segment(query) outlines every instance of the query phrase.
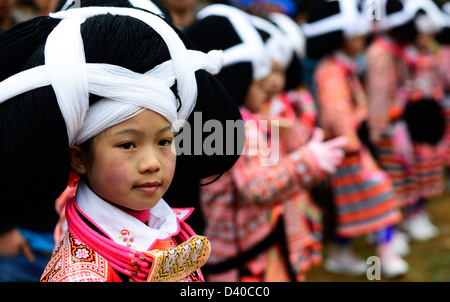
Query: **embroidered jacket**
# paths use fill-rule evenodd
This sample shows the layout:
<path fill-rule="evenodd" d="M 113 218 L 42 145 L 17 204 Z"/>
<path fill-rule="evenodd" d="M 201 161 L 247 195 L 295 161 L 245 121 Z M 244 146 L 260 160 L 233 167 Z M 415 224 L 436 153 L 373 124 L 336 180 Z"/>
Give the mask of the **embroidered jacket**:
<path fill-rule="evenodd" d="M 145 243 L 151 246 L 151 250 L 142 253 L 147 256 L 136 260 L 133 256 L 136 236 L 124 228 L 118 238 L 127 248 L 132 247 L 127 251 L 129 262 L 120 264 L 128 271 L 131 266 L 139 272 L 146 271 L 146 276 L 140 276 L 140 280 L 145 280 L 150 282 L 173 281 L 200 282 L 205 280 L 199 268 L 206 263 L 210 252 L 210 242 L 204 237 L 195 235 L 193 230 L 183 221 L 192 213 L 192 209 L 172 209 L 179 226 L 178 231 L 171 236 L 166 238 L 157 239 L 153 242 Z M 42 275 L 41 282 L 116 282 L 132 280 L 130 278 L 115 270 L 109 261 L 119 261 L 114 257 L 110 260 L 99 250 L 95 250 L 77 238 L 69 228 L 65 232 Z M 67 219 L 71 219 L 80 210 L 76 205 L 74 194 L 76 183 L 70 180 L 66 193 L 61 196 L 60 200 L 66 211 L 70 212 L 70 216 L 63 216 L 65 222 L 58 225 L 55 235 L 59 236 L 62 226 L 67 226 Z M 104 239 L 100 236 L 106 243 L 109 257 L 118 251 L 117 244 L 110 239 Z M 104 235 L 94 223 L 83 225 Z M 68 203 L 64 201 L 64 196 L 69 196 Z M 94 239 L 87 237 L 92 240 L 92 244 L 96 244 Z M 122 251 L 125 247 L 120 246 Z"/>
<path fill-rule="evenodd" d="M 68 231 L 53 254 L 41 278 L 41 282 L 122 282 L 123 280 L 104 257 L 77 239 Z M 152 272 L 147 281 L 158 282 L 164 281 L 202 282 L 204 281 L 203 275 L 199 269 L 194 269 L 203 265 L 206 261 L 209 248 L 209 244 L 204 245 L 205 240 L 194 237 L 191 240 L 193 244 L 185 244 L 180 248 L 177 249 L 176 241 L 173 239 L 165 243 L 168 247 L 172 249 L 173 253 L 169 253 L 168 250 L 154 250 L 154 254 L 159 254 L 157 260 L 153 263 Z M 202 255 L 196 261 L 189 264 L 186 257 L 178 257 L 182 251 L 188 250 L 188 255 L 195 254 L 195 249 L 202 249 L 196 253 Z M 178 270 L 170 269 L 177 260 Z M 194 267 L 185 271 L 186 266 Z M 190 270 L 190 274 L 185 272 Z"/>
<path fill-rule="evenodd" d="M 439 61 L 439 67 L 443 76 L 444 76 L 445 86 L 445 91 L 447 95 L 450 93 L 450 68 L 449 70 L 450 62 L 450 45 L 441 45 L 438 59 Z"/>
<path fill-rule="evenodd" d="M 370 131 L 374 133 L 375 142 L 380 139 L 382 134 L 387 131 L 390 122 L 398 119 L 401 117 L 406 101 L 406 94 L 404 90 L 408 75 L 408 69 L 404 52 L 404 47 L 399 46 L 387 38 L 380 37 L 368 47 L 366 56 L 367 62 L 366 87 L 368 102 L 368 122 Z"/>

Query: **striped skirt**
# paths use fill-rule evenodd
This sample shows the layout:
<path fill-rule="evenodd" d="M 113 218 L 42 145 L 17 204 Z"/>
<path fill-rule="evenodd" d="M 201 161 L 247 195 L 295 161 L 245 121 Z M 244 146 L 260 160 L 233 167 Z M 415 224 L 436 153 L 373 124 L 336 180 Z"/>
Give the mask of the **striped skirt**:
<path fill-rule="evenodd" d="M 444 191 L 444 161 L 436 146 L 418 144 L 414 146 L 415 152 L 415 163 L 417 175 L 417 179 L 420 196 L 427 199 L 440 196 Z"/>
<path fill-rule="evenodd" d="M 445 166 L 450 168 L 450 95 L 447 95 L 444 100 L 442 104 L 443 106 L 443 111 L 445 119 L 445 128 L 443 140 L 441 146 L 441 154 L 442 154 Z"/>
<path fill-rule="evenodd" d="M 442 154 L 450 153 L 450 147 L 444 152 L 441 145 L 440 147 L 424 144 L 414 144 L 414 165 L 406 165 L 403 160 L 396 155 L 394 151 L 394 140 L 389 131 L 385 133 L 377 146 L 378 163 L 383 170 L 386 171 L 392 181 L 398 202 L 402 208 L 416 204 L 420 198 L 430 198 L 439 196 L 444 192 L 445 158 Z"/>
<path fill-rule="evenodd" d="M 420 199 L 420 193 L 418 183 L 416 167 L 413 165 L 408 165 L 398 156 L 394 153 L 394 141 L 392 133 L 392 129 L 393 125 L 391 123 L 390 129 L 383 134 L 380 141 L 376 146 L 379 166 L 388 174 L 392 182 L 394 189 L 396 198 L 401 208 L 414 204 Z"/>
<path fill-rule="evenodd" d="M 341 237 L 354 237 L 370 233 L 391 225 L 397 224 L 401 219 L 401 214 L 398 203 L 396 199 L 391 181 L 387 174 L 378 167 L 367 149 L 363 148 L 360 152 L 346 156 L 336 172 L 331 179 L 331 185 L 333 193 L 333 202 L 335 207 L 336 219 L 336 226 L 335 233 Z"/>

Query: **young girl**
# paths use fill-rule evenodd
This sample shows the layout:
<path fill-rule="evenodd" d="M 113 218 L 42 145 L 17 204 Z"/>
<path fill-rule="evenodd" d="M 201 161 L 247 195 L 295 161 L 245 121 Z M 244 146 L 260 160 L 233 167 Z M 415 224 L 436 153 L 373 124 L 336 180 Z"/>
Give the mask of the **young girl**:
<path fill-rule="evenodd" d="M 375 147 L 379 164 L 391 176 L 397 199 L 401 207 L 414 203 L 419 197 L 416 174 L 412 160 L 413 156 L 412 146 L 408 130 L 402 117 L 405 104 L 404 89 L 408 68 L 406 62 L 405 47 L 416 39 L 417 33 L 414 24 L 414 15 L 405 9 L 400 0 L 383 0 L 382 5 L 382 18 L 376 22 L 376 35 L 372 43 L 368 46 L 366 58 L 367 66 L 367 71 L 365 83 L 368 101 L 368 113 L 369 137 L 371 142 Z"/>
<path fill-rule="evenodd" d="M 321 164 L 328 164 L 333 168 L 340 159 L 340 149 L 345 142 L 339 140 L 323 143 L 319 133 L 305 146 L 280 155 L 279 160 L 270 162 L 269 153 L 278 147 L 278 142 L 271 139 L 277 134 L 272 131 L 270 138 L 272 144 L 268 144 L 269 136 L 267 123 L 260 123 L 261 106 L 272 97 L 269 89 L 273 66 L 262 37 L 266 37 L 266 42 L 270 43 L 270 34 L 259 28 L 259 33 L 252 23 L 252 17 L 237 8 L 215 3 L 198 12 L 197 19 L 186 32 L 196 45 L 205 51 L 215 48 L 224 49 L 224 67 L 217 76 L 230 92 L 241 109 L 241 113 L 246 124 L 246 136 L 245 147 L 241 157 L 231 169 L 215 181 L 201 188 L 201 203 L 206 223 L 205 233 L 210 240 L 213 248 L 206 270 L 208 281 L 301 281 L 304 276 L 304 266 L 302 249 L 311 239 L 307 234 L 301 210 L 291 198 L 292 194 L 310 186 L 325 175 L 326 170 Z M 322 150 L 325 157 L 317 156 Z"/>
<path fill-rule="evenodd" d="M 358 131 L 367 116 L 367 107 L 364 90 L 358 78 L 359 66 L 356 57 L 365 49 L 365 37 L 369 32 L 369 25 L 366 16 L 358 10 L 357 2 L 343 0 L 327 2 L 317 11 L 310 14 L 310 22 L 305 28 L 307 37 L 314 37 L 313 44 L 328 47 L 330 53 L 322 58 L 314 74 L 319 111 L 319 121 L 329 139 L 338 135 L 344 135 L 348 138 L 344 159 L 330 180 L 333 196 L 333 203 L 335 210 L 335 237 L 324 265 L 327 270 L 335 273 L 361 275 L 366 274 L 366 263 L 355 255 L 351 247 L 354 238 L 373 232 L 377 232 L 377 254 L 380 258 L 382 274 L 387 277 L 394 277 L 405 273 L 409 266 L 396 254 L 391 245 L 392 226 L 400 222 L 401 216 L 389 177 L 381 170 L 360 138 Z M 336 41 L 330 45 L 329 41 Z"/>
<path fill-rule="evenodd" d="M 280 154 L 287 154 L 307 144 L 311 138 L 317 125 L 317 113 L 313 98 L 306 88 L 301 75 L 301 61 L 304 57 L 305 49 L 305 40 L 299 25 L 290 17 L 281 13 L 270 13 L 267 17 L 279 27 L 284 37 L 283 42 L 288 44 L 291 54 L 283 56 L 289 63 L 288 67 L 280 61 L 284 74 L 284 78 L 282 91 L 274 96 L 264 107 L 264 118 L 274 119 L 280 123 Z M 287 229 L 303 228 L 302 236 L 287 239 L 289 245 L 297 244 L 297 250 L 301 260 L 299 267 L 305 281 L 308 272 L 312 266 L 320 265 L 322 260 L 323 222 L 323 213 L 311 194 L 310 190 L 300 190 L 290 196 L 290 202 L 300 209 L 301 214 L 294 219 L 289 219 L 290 223 L 285 224 Z M 297 215 L 296 211 L 285 210 L 283 215 L 288 218 L 291 214 Z"/>
<path fill-rule="evenodd" d="M 442 135 L 442 118 L 438 104 L 434 102 L 422 102 L 423 98 L 442 98 L 441 81 L 437 75 L 433 56 L 429 50 L 428 35 L 419 32 L 416 23 L 416 13 L 423 7 L 434 7 L 430 1 L 413 1 L 403 4 L 397 0 L 387 0 L 382 2 L 382 18 L 376 22 L 377 35 L 367 52 L 367 67 L 366 86 L 368 97 L 370 139 L 375 146 L 379 164 L 391 177 L 399 204 L 405 214 L 401 226 L 413 240 L 425 240 L 436 235 L 436 228 L 431 225 L 424 211 L 424 202 L 422 198 L 439 195 L 442 191 L 442 167 L 441 160 L 433 147 Z M 404 236 L 397 236 L 396 240 L 403 251 L 408 251 Z M 416 42 L 422 43 L 422 50 L 417 52 Z M 421 124 L 421 129 L 414 127 Z M 437 116 L 432 113 L 437 111 Z"/>
<path fill-rule="evenodd" d="M 445 131 L 443 140 L 441 146 L 440 146 L 444 159 L 446 175 L 450 175 L 450 153 L 448 152 L 450 145 L 450 68 L 449 70 L 450 62 L 450 3 L 447 2 L 442 6 L 441 10 L 447 21 L 447 23 L 443 30 L 436 36 L 436 40 L 438 41 L 439 45 L 439 67 L 443 76 L 444 81 L 445 85 L 445 96 L 443 104 L 446 123 Z M 450 192 L 450 177 L 447 177 L 446 180 L 445 188 L 447 192 Z"/>
<path fill-rule="evenodd" d="M 438 150 L 438 146 L 443 136 L 445 128 L 445 123 L 443 111 L 444 95 L 444 78 L 439 67 L 437 45 L 434 36 L 442 30 L 445 23 L 444 16 L 434 2 L 430 0 L 408 2 L 412 11 L 416 12 L 415 23 L 418 34 L 413 44 L 406 48 L 408 68 L 407 81 L 404 89 L 407 101 L 404 113 L 414 146 L 414 161 L 420 197 L 409 207 L 405 208 L 405 216 L 402 226 L 416 240 L 426 240 L 437 236 L 439 231 L 428 216 L 426 206 L 429 199 L 440 196 L 444 189 L 444 162 L 442 156 Z"/>
<path fill-rule="evenodd" d="M 55 139 L 55 146 L 70 158 L 70 166 L 81 176 L 75 196 L 67 193 L 66 217 L 68 229 L 41 277 L 41 281 L 204 281 L 199 268 L 207 261 L 211 246 L 205 237 L 197 236 L 185 221 L 193 209 L 171 209 L 162 197 L 171 183 L 175 168 L 174 135 L 187 119 L 200 95 L 205 95 L 203 90 L 221 92 L 221 86 L 208 72 L 217 73 L 221 66 L 221 52 L 203 53 L 187 49 L 178 33 L 160 17 L 142 10 L 128 8 L 90 7 L 76 9 L 33 20 L 8 32 L 0 40 L 22 50 L 22 57 L 8 65 L 11 76 L 1 83 L 1 101 L 10 100 L 2 104 L 1 114 L 14 113 L 14 106 L 31 100 L 23 97 L 33 95 L 35 103 L 29 105 L 53 109 L 54 119 L 45 119 L 24 130 L 39 131 L 43 125 L 52 125 L 56 129 L 46 128 L 44 133 Z M 2 124 L 2 132 L 11 134 L 19 129 Z M 1 52 L 0 58 L 5 61 L 13 54 Z M 17 41 L 18 36 L 29 36 L 35 39 Z M 57 173 L 64 179 L 58 185 L 68 182 L 63 172 Z M 21 149 L 21 145 L 10 145 L 6 151 L 16 148 Z M 53 169 L 60 171 L 50 162 L 43 162 Z M 52 190 L 56 192 L 59 187 L 49 182 Z M 33 138 L 25 137 L 24 144 Z M 56 131 L 67 128 L 67 133 Z M 34 37 L 36 31 L 42 34 Z M 52 200 L 49 194 L 45 200 Z"/>

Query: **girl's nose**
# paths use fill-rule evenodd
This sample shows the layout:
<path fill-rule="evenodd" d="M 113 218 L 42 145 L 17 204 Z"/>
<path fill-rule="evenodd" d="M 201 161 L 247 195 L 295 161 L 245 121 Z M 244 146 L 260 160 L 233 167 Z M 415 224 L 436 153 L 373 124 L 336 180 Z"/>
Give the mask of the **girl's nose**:
<path fill-rule="evenodd" d="M 143 152 L 142 156 L 139 163 L 139 172 L 142 173 L 154 173 L 160 170 L 161 168 L 161 164 L 157 156 L 153 150 L 148 150 L 145 152 Z"/>

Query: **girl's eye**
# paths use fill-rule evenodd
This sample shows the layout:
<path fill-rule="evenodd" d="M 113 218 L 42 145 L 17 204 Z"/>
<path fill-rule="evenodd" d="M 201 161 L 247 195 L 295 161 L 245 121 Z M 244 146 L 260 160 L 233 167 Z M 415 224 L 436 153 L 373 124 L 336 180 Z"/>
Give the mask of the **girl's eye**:
<path fill-rule="evenodd" d="M 171 145 L 172 141 L 173 140 L 166 139 L 162 139 L 164 140 L 160 140 L 158 143 L 159 147 L 160 146 L 166 147 Z"/>
<path fill-rule="evenodd" d="M 135 148 L 135 145 L 132 143 L 124 143 L 118 146 L 123 149 L 128 150 Z"/>

